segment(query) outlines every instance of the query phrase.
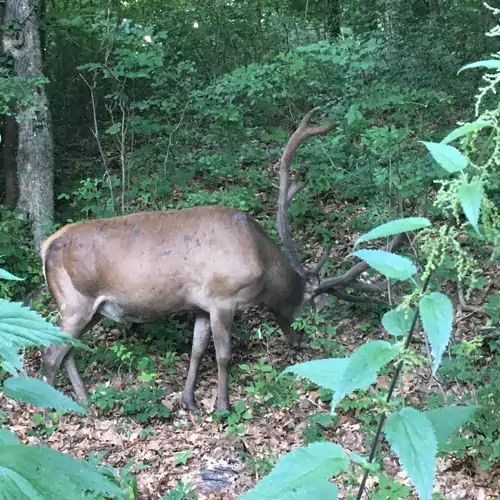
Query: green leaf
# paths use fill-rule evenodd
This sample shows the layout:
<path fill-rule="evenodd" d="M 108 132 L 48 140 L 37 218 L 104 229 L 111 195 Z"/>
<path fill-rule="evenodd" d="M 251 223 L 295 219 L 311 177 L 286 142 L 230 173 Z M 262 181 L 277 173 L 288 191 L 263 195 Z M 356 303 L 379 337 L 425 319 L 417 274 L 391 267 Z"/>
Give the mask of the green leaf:
<path fill-rule="evenodd" d="M 186 451 L 182 451 L 174 453 L 174 465 L 177 465 L 176 466 L 181 464 L 186 465 L 189 457 L 192 453 L 192 450 L 184 450 Z"/>
<path fill-rule="evenodd" d="M 68 335 L 60 329 L 47 321 L 41 316 L 34 311 L 26 307 L 21 302 L 11 302 L 4 299 L 0 299 L 0 346 L 14 346 L 21 347 L 57 344 L 61 344 L 68 343 L 74 346 L 88 349 L 85 345 Z"/>
<path fill-rule="evenodd" d="M 121 129 L 121 123 L 119 122 L 117 122 L 104 131 L 105 134 L 116 135 Z"/>
<path fill-rule="evenodd" d="M 0 345 L 0 365 L 4 370 L 13 375 L 17 375 L 18 371 L 24 373 L 25 373 L 24 367 L 20 357 L 16 350 L 12 346 L 6 345 Z"/>
<path fill-rule="evenodd" d="M 473 122 L 465 124 L 457 128 L 448 134 L 440 143 L 447 144 L 463 136 L 467 135 L 472 132 L 483 128 L 492 125 L 488 122 L 483 120 L 478 120 Z"/>
<path fill-rule="evenodd" d="M 304 484 L 294 490 L 287 493 L 286 500 L 302 500 L 306 499 L 325 500 L 334 500 L 338 499 L 339 489 L 335 484 L 328 482 L 318 482 L 320 483 Z"/>
<path fill-rule="evenodd" d="M 12 445 L 21 444 L 21 443 L 19 439 L 13 432 L 8 429 L 4 428 L 0 428 L 0 445 Z"/>
<path fill-rule="evenodd" d="M 386 341 L 379 340 L 370 342 L 359 347 L 353 351 L 352 355 L 348 358 L 349 362 L 340 379 L 334 391 L 331 404 L 332 414 L 337 405 L 344 396 L 357 389 L 366 389 L 376 381 L 378 370 L 397 356 L 400 352 L 400 346 Z"/>
<path fill-rule="evenodd" d="M 282 373 L 294 373 L 300 377 L 305 378 L 318 385 L 319 386 L 335 391 L 338 383 L 341 379 L 344 372 L 349 363 L 349 359 L 345 358 L 329 358 L 327 359 L 320 359 L 301 363 L 287 367 Z"/>
<path fill-rule="evenodd" d="M 1 268 L 0 269 L 0 279 L 3 279 L 15 281 L 23 281 L 24 279 L 25 278 L 20 278 L 16 276 Z"/>
<path fill-rule="evenodd" d="M 359 243 L 397 234 L 404 232 L 411 231 L 431 226 L 431 224 L 428 219 L 419 217 L 411 217 L 407 218 L 396 220 L 378 226 L 356 240 L 354 246 L 356 247 Z"/>
<path fill-rule="evenodd" d="M 414 309 L 408 308 L 405 309 L 398 307 L 385 313 L 382 319 L 382 325 L 391 335 L 398 336 L 402 336 L 409 332 L 415 315 Z"/>
<path fill-rule="evenodd" d="M 464 424 L 474 413 L 481 408 L 478 406 L 448 406 L 446 407 L 424 411 L 424 413 L 431 423 L 432 423 L 437 440 L 439 444 L 445 444 L 458 427 Z"/>
<path fill-rule="evenodd" d="M 464 70 L 469 69 L 479 68 L 494 69 L 499 69 L 500 67 L 500 60 L 496 59 L 491 59 L 493 60 L 487 60 L 479 61 L 472 63 L 470 63 L 464 66 L 458 71 L 457 75 Z"/>
<path fill-rule="evenodd" d="M 463 170 L 467 165 L 467 159 L 460 151 L 452 146 L 445 144 L 421 141 L 427 148 L 437 163 L 449 173 L 455 173 Z"/>
<path fill-rule="evenodd" d="M 78 413 L 87 414 L 87 410 L 43 380 L 30 377 L 10 377 L 3 383 L 3 390 L 6 395 L 18 401 L 33 404 L 40 407 L 51 408 L 59 410 L 70 410 Z"/>
<path fill-rule="evenodd" d="M 0 498 L 4 499 L 57 500 L 82 500 L 88 498 L 88 490 L 105 495 L 116 495 L 121 498 L 121 491 L 119 487 L 107 479 L 86 462 L 78 460 L 46 447 L 38 446 L 25 446 L 21 444 L 0 444 Z"/>
<path fill-rule="evenodd" d="M 358 105 L 354 104 L 350 106 L 350 107 L 346 114 L 347 123 L 350 127 L 355 121 L 363 118 L 363 114 L 359 111 L 357 106 Z"/>
<path fill-rule="evenodd" d="M 305 488 L 320 488 L 325 491 L 322 487 L 332 477 L 347 469 L 349 462 L 342 447 L 337 444 L 326 442 L 317 442 L 305 447 L 298 448 L 284 455 L 276 464 L 270 473 L 258 482 L 254 488 L 240 497 L 241 500 L 270 500 L 290 498 L 311 498 L 311 496 L 297 496 L 297 492 L 303 492 Z"/>
<path fill-rule="evenodd" d="M 388 417 L 385 426 L 386 437 L 392 449 L 398 456 L 403 468 L 408 474 L 421 500 L 431 500 L 433 492 L 435 476 L 435 466 L 437 450 L 437 441 L 431 421 L 424 414 L 411 407 L 406 407 Z"/>
<path fill-rule="evenodd" d="M 480 211 L 484 193 L 482 181 L 476 180 L 469 183 L 460 185 L 458 189 L 458 196 L 463 210 L 468 220 L 477 232 L 479 233 L 478 223 Z"/>
<path fill-rule="evenodd" d="M 354 255 L 367 262 L 372 267 L 382 274 L 390 278 L 401 280 L 405 280 L 409 278 L 417 272 L 416 266 L 408 258 L 389 252 L 381 250 L 373 250 L 367 249 L 365 250 L 358 250 L 351 253 Z"/>
<path fill-rule="evenodd" d="M 453 318 L 453 307 L 451 301 L 445 294 L 438 292 L 434 292 L 429 295 L 422 297 L 419 303 L 419 309 L 423 327 L 428 337 L 432 350 L 432 354 L 434 359 L 433 366 L 433 374 L 435 374 L 440 363 L 444 351 L 449 341 L 451 334 Z"/>

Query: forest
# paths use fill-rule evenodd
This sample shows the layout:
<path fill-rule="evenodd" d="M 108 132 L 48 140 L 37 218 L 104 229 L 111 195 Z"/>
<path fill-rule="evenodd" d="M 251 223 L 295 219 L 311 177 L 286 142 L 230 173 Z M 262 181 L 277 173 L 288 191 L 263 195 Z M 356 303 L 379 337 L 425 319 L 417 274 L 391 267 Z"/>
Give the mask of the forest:
<path fill-rule="evenodd" d="M 0 499 L 257 499 L 500 500 L 500 73 L 500 10 L 493 1 L 463 0 L 0 0 Z"/>

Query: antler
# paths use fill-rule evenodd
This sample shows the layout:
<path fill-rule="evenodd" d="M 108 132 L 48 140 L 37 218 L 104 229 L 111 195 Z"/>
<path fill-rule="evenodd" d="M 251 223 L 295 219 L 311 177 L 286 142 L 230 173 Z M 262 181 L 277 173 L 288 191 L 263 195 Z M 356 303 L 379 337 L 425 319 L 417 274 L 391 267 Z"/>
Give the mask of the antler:
<path fill-rule="evenodd" d="M 374 299 L 368 299 L 362 296 L 349 294 L 341 289 L 348 287 L 364 294 L 376 294 L 381 292 L 387 288 L 388 282 L 386 279 L 379 280 L 374 283 L 368 283 L 357 281 L 360 275 L 369 268 L 369 265 L 364 261 L 358 263 L 342 275 L 323 280 L 314 292 L 314 296 L 325 294 L 334 295 L 345 300 L 353 302 L 361 302 Z M 396 249 L 402 244 L 405 234 L 403 233 L 395 236 L 389 244 L 382 249 L 390 252 Z"/>
<path fill-rule="evenodd" d="M 330 124 L 322 126 L 310 127 L 309 123 L 312 117 L 320 111 L 319 106 L 309 111 L 303 118 L 300 124 L 289 140 L 283 152 L 280 162 L 280 182 L 279 195 L 277 207 L 277 230 L 289 259 L 292 266 L 297 273 L 303 277 L 306 275 L 306 270 L 301 262 L 298 250 L 293 240 L 288 217 L 288 206 L 293 197 L 301 190 L 305 183 L 297 183 L 290 186 L 290 166 L 293 158 L 299 146 L 310 137 L 325 134 L 332 130 L 336 124 Z"/>

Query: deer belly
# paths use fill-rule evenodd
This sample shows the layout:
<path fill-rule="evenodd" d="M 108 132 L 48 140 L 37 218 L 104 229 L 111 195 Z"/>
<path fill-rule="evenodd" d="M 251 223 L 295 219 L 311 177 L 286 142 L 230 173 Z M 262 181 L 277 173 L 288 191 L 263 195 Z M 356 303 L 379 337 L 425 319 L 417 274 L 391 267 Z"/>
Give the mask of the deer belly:
<path fill-rule="evenodd" d="M 198 309 L 195 305 L 191 306 L 181 301 L 162 301 L 156 303 L 152 300 L 148 302 L 140 303 L 127 303 L 127 301 L 120 301 L 113 297 L 103 297 L 101 296 L 97 302 L 96 312 L 119 323 L 143 323 L 157 319 L 176 312 Z"/>

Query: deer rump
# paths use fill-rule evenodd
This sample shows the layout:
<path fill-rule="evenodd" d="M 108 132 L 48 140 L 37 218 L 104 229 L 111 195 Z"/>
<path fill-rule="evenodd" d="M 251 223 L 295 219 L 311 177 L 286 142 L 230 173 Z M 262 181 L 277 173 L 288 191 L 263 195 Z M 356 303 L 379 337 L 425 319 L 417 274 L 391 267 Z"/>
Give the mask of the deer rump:
<path fill-rule="evenodd" d="M 231 357 L 231 328 L 235 312 L 262 303 L 272 311 L 290 343 L 296 343 L 296 337 L 289 325 L 304 300 L 304 284 L 283 253 L 256 221 L 247 214 L 227 207 L 201 206 L 192 208 L 162 212 L 144 212 L 108 219 L 94 220 L 65 226 L 45 241 L 41 251 L 48 287 L 61 313 L 60 328 L 75 338 L 93 327 L 103 315 L 118 322 L 135 323 L 148 321 L 180 311 L 196 311 L 196 317 L 190 366 L 180 405 L 187 409 L 195 409 L 194 393 L 199 366 L 212 332 L 216 350 L 219 378 L 219 409 L 229 409 L 227 373 Z M 63 361 L 78 399 L 87 404 L 88 393 L 75 365 L 69 346 L 54 345 L 44 350 L 43 360 L 47 381 L 54 385 L 57 372 Z"/>

